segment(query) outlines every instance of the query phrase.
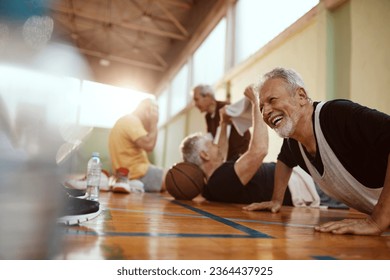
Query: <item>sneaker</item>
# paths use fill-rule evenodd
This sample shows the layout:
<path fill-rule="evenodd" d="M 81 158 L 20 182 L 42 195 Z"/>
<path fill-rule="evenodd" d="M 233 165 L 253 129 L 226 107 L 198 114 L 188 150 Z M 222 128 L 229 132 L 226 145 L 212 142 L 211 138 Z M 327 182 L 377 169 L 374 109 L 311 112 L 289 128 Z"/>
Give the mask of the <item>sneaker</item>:
<path fill-rule="evenodd" d="M 128 178 L 128 174 L 129 172 L 127 168 L 118 168 L 116 171 L 116 178 L 115 182 L 112 187 L 112 191 L 118 193 L 130 193 L 130 187 Z"/>
<path fill-rule="evenodd" d="M 144 187 L 144 183 L 142 181 L 138 180 L 133 179 L 135 180 L 130 180 L 129 182 L 130 188 L 130 192 L 137 193 L 143 193 L 145 192 Z"/>
<path fill-rule="evenodd" d="M 72 179 L 68 180 L 63 184 L 67 187 L 71 189 L 86 190 L 87 188 L 87 180 L 86 175 L 84 178 L 80 179 Z M 102 170 L 100 179 L 99 190 L 104 191 L 110 191 L 109 179 L 109 175 L 107 171 L 106 170 Z"/>
<path fill-rule="evenodd" d="M 67 225 L 77 225 L 83 222 L 85 222 L 97 217 L 101 211 L 99 202 L 78 198 L 66 195 L 66 203 L 61 215 L 57 220 L 57 223 Z"/>
<path fill-rule="evenodd" d="M 126 183 L 127 182 L 118 182 L 113 185 L 112 190 L 113 192 L 120 193 L 144 193 L 144 185 L 141 181 L 137 180 L 131 180 Z"/>
<path fill-rule="evenodd" d="M 129 180 L 128 177 L 128 173 L 129 173 L 128 169 L 124 168 L 118 168 L 116 172 L 116 179 L 112 186 L 112 190 L 113 192 L 122 193 L 143 193 L 144 191 L 144 184 L 142 181 L 133 179 L 134 180 Z"/>

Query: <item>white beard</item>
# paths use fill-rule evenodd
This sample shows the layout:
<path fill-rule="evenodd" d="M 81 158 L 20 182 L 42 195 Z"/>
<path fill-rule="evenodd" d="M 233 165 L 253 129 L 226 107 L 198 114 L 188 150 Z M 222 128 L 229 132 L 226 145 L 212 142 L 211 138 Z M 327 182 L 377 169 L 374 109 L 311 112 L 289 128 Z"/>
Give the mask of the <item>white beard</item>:
<path fill-rule="evenodd" d="M 294 114 L 292 117 L 285 117 L 284 120 L 285 121 L 284 125 L 274 129 L 275 131 L 280 137 L 285 138 L 289 138 L 291 134 L 295 131 L 295 127 L 296 121 L 293 121 L 297 118 L 296 117 Z"/>

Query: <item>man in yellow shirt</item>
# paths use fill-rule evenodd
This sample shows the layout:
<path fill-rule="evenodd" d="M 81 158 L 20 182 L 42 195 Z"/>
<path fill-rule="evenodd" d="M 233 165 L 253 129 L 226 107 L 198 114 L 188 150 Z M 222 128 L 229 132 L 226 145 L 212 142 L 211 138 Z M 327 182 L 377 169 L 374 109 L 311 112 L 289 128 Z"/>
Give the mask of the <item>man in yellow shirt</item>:
<path fill-rule="evenodd" d="M 109 137 L 109 151 L 113 169 L 116 170 L 126 168 L 129 172 L 127 177 L 131 180 L 138 180 L 143 182 L 145 192 L 153 192 L 160 191 L 162 187 L 163 177 L 163 170 L 151 164 L 146 153 L 152 152 L 155 146 L 157 138 L 158 108 L 156 104 L 150 99 L 144 99 L 133 112 L 118 119 L 111 131 Z M 127 191 L 125 188 L 123 191 Z"/>

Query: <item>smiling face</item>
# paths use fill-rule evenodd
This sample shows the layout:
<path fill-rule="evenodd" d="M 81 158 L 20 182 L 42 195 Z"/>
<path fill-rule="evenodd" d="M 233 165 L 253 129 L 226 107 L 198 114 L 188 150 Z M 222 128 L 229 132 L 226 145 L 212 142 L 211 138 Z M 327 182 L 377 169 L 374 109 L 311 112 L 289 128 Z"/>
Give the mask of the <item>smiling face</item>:
<path fill-rule="evenodd" d="M 276 131 L 280 137 L 286 138 L 292 136 L 296 128 L 296 126 L 299 120 L 299 110 L 300 106 L 299 101 L 299 95 L 295 94 L 295 90 L 292 90 L 290 86 L 283 80 L 279 78 L 271 79 L 265 82 L 260 92 L 260 109 L 263 114 L 263 118 L 267 125 Z"/>

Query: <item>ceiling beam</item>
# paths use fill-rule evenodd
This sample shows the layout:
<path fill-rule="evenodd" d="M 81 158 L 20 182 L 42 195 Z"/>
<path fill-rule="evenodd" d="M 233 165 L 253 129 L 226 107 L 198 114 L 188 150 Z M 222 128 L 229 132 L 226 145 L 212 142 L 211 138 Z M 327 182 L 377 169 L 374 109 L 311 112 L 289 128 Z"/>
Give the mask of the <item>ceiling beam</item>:
<path fill-rule="evenodd" d="M 108 55 L 98 51 L 89 50 L 87 49 L 79 48 L 79 51 L 84 54 L 90 56 L 102 59 L 106 59 L 112 61 L 118 62 L 126 64 L 143 68 L 156 71 L 163 72 L 166 70 L 166 67 L 149 63 L 139 61 L 122 57 L 117 56 L 108 54 Z"/>
<path fill-rule="evenodd" d="M 189 36 L 186 36 L 179 34 L 167 31 L 165 31 L 136 24 L 130 23 L 125 23 L 123 22 L 119 24 L 114 24 L 116 25 L 137 31 L 141 31 L 158 36 L 165 37 L 178 40 L 187 40 Z"/>
<path fill-rule="evenodd" d="M 187 30 L 184 27 L 176 18 L 165 6 L 158 2 L 155 2 L 157 5 L 166 15 L 172 22 L 182 33 L 184 36 L 188 36 L 189 35 Z"/>
<path fill-rule="evenodd" d="M 152 50 L 145 44 L 141 42 L 139 45 L 141 48 L 145 50 L 155 58 L 163 67 L 167 67 L 168 65 L 164 58 L 156 52 Z M 136 47 L 133 42 L 130 41 L 129 38 L 127 38 L 125 34 L 123 34 L 120 32 L 115 32 L 125 43 L 131 45 L 132 47 Z"/>
<path fill-rule="evenodd" d="M 193 1 L 187 2 L 188 3 L 181 1 L 183 0 L 155 0 L 155 2 L 161 1 L 171 5 L 174 6 L 185 9 L 191 9 L 193 5 Z"/>
<path fill-rule="evenodd" d="M 153 90 L 156 95 L 159 95 L 162 91 L 169 83 L 180 68 L 185 64 L 188 59 L 196 50 L 212 31 L 219 22 L 226 14 L 228 5 L 228 1 L 224 0 L 216 0 L 214 4 L 210 11 L 205 12 L 206 16 L 196 30 L 191 36 L 185 47 L 178 52 L 174 50 L 170 53 L 173 54 L 171 58 L 166 59 L 170 66 L 168 70 L 164 72 L 164 75 Z"/>
<path fill-rule="evenodd" d="M 186 36 L 179 34 L 167 31 L 157 29 L 137 24 L 123 22 L 117 23 L 108 22 L 107 20 L 100 20 L 90 15 L 84 14 L 74 11 L 74 12 L 66 8 L 60 7 L 51 8 L 52 11 L 58 13 L 64 13 L 67 15 L 73 13 L 76 17 L 91 21 L 103 25 L 108 25 L 117 26 L 136 31 L 140 31 L 159 36 L 179 40 L 187 40 L 189 36 Z"/>

